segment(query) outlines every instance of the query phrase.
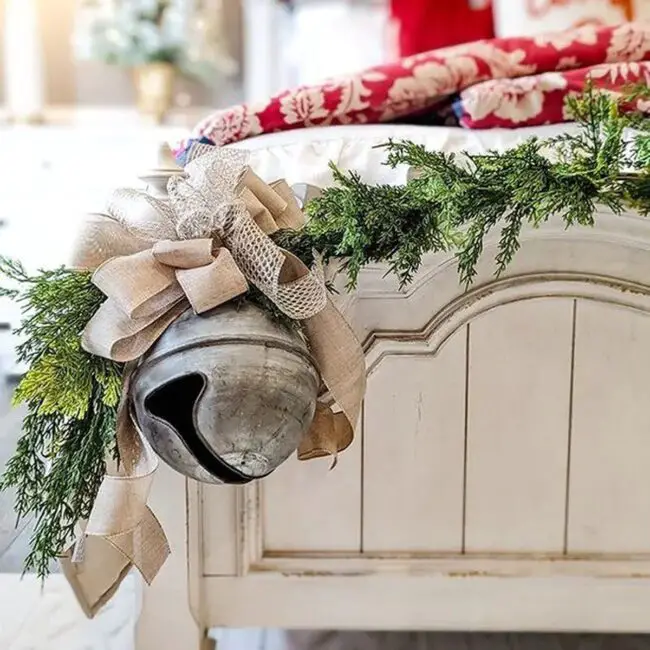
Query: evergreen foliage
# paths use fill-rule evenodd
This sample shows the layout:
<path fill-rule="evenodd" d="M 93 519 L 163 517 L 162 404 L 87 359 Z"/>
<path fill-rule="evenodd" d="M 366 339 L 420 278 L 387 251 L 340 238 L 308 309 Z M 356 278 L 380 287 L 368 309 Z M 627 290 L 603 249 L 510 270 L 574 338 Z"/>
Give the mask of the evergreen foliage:
<path fill-rule="evenodd" d="M 64 269 L 43 272 L 30 277 L 19 263 L 0 258 L 0 273 L 14 286 L 0 290 L 0 295 L 12 297 L 20 303 L 23 313 L 23 322 L 17 333 L 24 341 L 17 349 L 18 360 L 30 367 L 14 394 L 15 404 L 25 403 L 27 412 L 16 452 L 10 460 L 0 481 L 0 489 L 14 488 L 16 492 L 16 510 L 19 518 L 31 516 L 36 520 L 25 570 L 33 570 L 43 577 L 48 574 L 50 562 L 73 540 L 75 523 L 88 517 L 104 473 L 107 455 L 115 453 L 115 427 L 117 407 L 121 391 L 121 369 L 118 364 L 86 353 L 80 346 L 81 331 L 105 298 L 90 281 L 90 274 Z"/>
<path fill-rule="evenodd" d="M 346 173 L 331 165 L 336 184 L 306 206 L 311 218 L 303 232 L 283 233 L 285 247 L 305 257 L 313 247 L 327 258 L 344 257 L 351 287 L 355 287 L 359 271 L 368 263 L 385 262 L 403 285 L 408 284 L 426 252 L 455 251 L 462 283 L 469 284 L 473 280 L 486 236 L 495 228 L 500 229 L 496 273 L 504 271 L 518 249 L 520 232 L 525 223 L 536 227 L 558 214 L 567 225 L 592 225 L 598 203 L 619 214 L 626 206 L 647 215 L 650 210 L 650 121 L 635 111 L 625 111 L 631 100 L 650 95 L 647 87 L 634 88 L 621 99 L 588 86 L 581 96 L 568 98 L 569 108 L 579 126 L 578 132 L 544 140 L 532 138 L 510 150 L 483 154 L 452 154 L 426 150 L 423 146 L 407 141 L 385 143 L 388 166 L 408 165 L 418 171 L 404 186 L 366 185 L 355 171 Z M 635 134 L 628 138 L 629 129 L 635 129 Z"/>
<path fill-rule="evenodd" d="M 336 183 L 306 207 L 310 220 L 301 231 L 278 231 L 272 239 L 311 266 L 316 250 L 324 259 L 343 258 L 352 289 L 362 268 L 371 263 L 386 263 L 403 286 L 412 279 L 427 252 L 438 251 L 456 252 L 461 282 L 471 284 L 487 236 L 496 229 L 499 233 L 495 273 L 503 272 L 516 254 L 523 225 L 538 226 L 557 214 L 568 226 L 593 224 L 598 203 L 618 213 L 629 207 L 645 215 L 650 214 L 650 124 L 641 113 L 627 112 L 630 100 L 650 96 L 647 86 L 634 89 L 622 100 L 588 86 L 582 96 L 569 99 L 569 106 L 579 126 L 578 132 L 543 141 L 533 138 L 508 151 L 482 154 L 449 154 L 431 151 L 411 142 L 388 142 L 385 146 L 388 166 L 408 165 L 418 171 L 404 186 L 369 185 L 355 172 L 346 173 L 331 165 Z M 23 434 L 1 480 L 0 489 L 15 488 L 18 516 L 34 515 L 36 526 L 26 567 L 46 576 L 50 562 L 72 539 L 76 521 L 88 517 L 110 454 L 115 454 L 115 425 L 123 370 L 118 364 L 87 354 L 80 346 L 80 333 L 104 299 L 87 272 L 60 269 L 29 276 L 20 264 L 0 258 L 0 274 L 11 283 L 0 294 L 19 300 L 25 316 L 19 332 L 24 341 L 18 349 L 19 360 L 30 367 L 14 398 L 27 406 Z M 263 293 L 253 288 L 245 297 L 287 321 Z"/>

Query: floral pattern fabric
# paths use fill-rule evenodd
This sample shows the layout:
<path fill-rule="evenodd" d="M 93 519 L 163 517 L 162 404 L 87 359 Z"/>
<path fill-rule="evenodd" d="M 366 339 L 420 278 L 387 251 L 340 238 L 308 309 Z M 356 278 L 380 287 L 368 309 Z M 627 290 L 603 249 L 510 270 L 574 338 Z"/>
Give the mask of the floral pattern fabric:
<path fill-rule="evenodd" d="M 490 39 L 414 55 L 395 62 L 375 67 L 356 75 L 331 80 L 319 85 L 301 87 L 283 92 L 260 104 L 245 104 L 216 112 L 198 124 L 193 137 L 206 137 L 218 145 L 228 144 L 261 134 L 317 126 L 405 121 L 445 115 L 453 102 L 461 124 L 466 127 L 521 126 L 525 123 L 538 124 L 566 119 L 558 107 L 566 93 L 579 90 L 591 67 L 593 74 L 611 89 L 629 81 L 633 81 L 635 75 L 647 75 L 647 66 L 634 67 L 630 64 L 650 59 L 650 23 L 634 22 L 611 27 L 584 26 L 555 34 L 525 38 Z M 603 68 L 603 64 L 629 64 L 625 66 Z"/>
<path fill-rule="evenodd" d="M 589 79 L 597 87 L 619 94 L 623 86 L 640 83 L 650 84 L 650 62 L 631 62 L 629 63 L 604 64 L 567 72 L 552 72 L 514 79 L 499 79 L 480 83 L 462 92 L 454 107 L 461 126 L 468 128 L 520 127 L 559 123 L 572 119 L 565 107 L 565 99 L 568 93 L 579 94 Z M 639 99 L 635 107 L 646 112 L 648 102 Z"/>

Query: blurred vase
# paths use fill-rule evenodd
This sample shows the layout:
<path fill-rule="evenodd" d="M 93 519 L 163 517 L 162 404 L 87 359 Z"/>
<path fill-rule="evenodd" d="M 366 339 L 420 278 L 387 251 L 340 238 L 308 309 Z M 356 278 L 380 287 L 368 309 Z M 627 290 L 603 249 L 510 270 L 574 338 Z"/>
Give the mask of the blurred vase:
<path fill-rule="evenodd" d="M 157 124 L 161 124 L 172 106 L 174 85 L 176 74 L 176 67 L 170 63 L 154 62 L 141 65 L 134 69 L 134 81 L 138 111 L 145 117 Z"/>

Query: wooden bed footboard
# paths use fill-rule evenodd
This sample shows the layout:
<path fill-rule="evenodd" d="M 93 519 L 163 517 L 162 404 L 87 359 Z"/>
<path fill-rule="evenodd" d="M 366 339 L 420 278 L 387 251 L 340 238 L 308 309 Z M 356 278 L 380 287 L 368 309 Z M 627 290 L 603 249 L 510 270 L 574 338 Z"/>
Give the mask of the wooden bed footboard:
<path fill-rule="evenodd" d="M 161 470 L 153 505 L 173 541 L 174 555 L 145 597 L 141 636 L 166 648 L 177 633 L 176 647 L 199 647 L 194 626 L 235 626 L 376 629 L 650 631 L 650 222 L 634 215 L 617 216 L 602 212 L 594 227 L 566 231 L 559 222 L 525 232 L 521 249 L 505 275 L 495 279 L 489 246 L 475 282 L 468 290 L 459 285 L 453 258 L 431 255 L 411 286 L 401 291 L 382 266 L 365 270 L 356 293 L 341 298 L 341 305 L 366 347 L 369 387 L 358 436 L 332 472 L 327 461 L 288 462 L 264 481 L 242 488 L 187 485 L 186 500 L 169 494 L 184 481 Z M 180 593 L 188 608 L 177 608 Z"/>

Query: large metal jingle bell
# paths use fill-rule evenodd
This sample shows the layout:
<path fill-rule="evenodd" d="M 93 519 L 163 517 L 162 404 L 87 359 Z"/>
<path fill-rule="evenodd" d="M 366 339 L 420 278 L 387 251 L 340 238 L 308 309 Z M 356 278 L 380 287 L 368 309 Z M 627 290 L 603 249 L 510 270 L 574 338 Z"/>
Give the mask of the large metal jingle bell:
<path fill-rule="evenodd" d="M 170 326 L 141 361 L 133 376 L 130 389 L 135 421 L 161 459 L 181 473 L 202 482 L 240 484 L 268 475 L 295 452 L 314 417 L 320 377 L 301 335 L 277 322 L 268 313 L 249 302 L 230 302 L 200 316 L 189 309 Z"/>

